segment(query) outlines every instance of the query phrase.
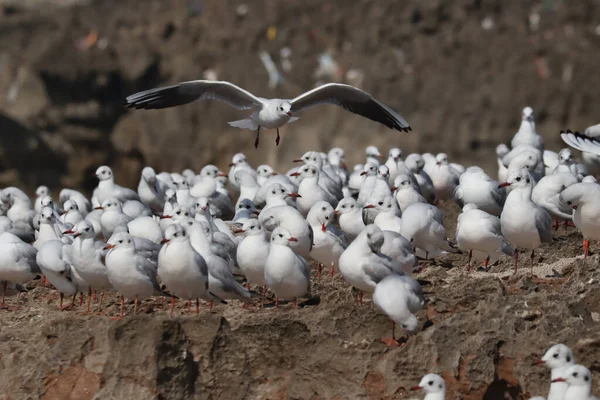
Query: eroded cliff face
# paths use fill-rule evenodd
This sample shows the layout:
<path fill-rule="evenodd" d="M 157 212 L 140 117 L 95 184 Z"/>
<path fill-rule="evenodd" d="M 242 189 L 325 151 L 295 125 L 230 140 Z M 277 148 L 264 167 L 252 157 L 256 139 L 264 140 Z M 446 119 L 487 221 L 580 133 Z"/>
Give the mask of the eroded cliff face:
<path fill-rule="evenodd" d="M 61 312 L 57 310 L 57 293 L 35 282 L 33 290 L 21 299 L 21 309 L 0 313 L 0 399 L 224 399 L 374 399 L 421 398 L 408 391 L 427 372 L 437 372 L 446 379 L 449 399 L 526 399 L 533 395 L 548 394 L 549 370 L 530 365 L 553 344 L 563 342 L 572 347 L 577 361 L 591 368 L 596 382 L 600 379 L 600 305 L 598 261 L 595 257 L 584 261 L 573 257 L 581 252 L 579 234 L 558 235 L 554 245 L 541 250 L 533 278 L 525 265 L 513 277 L 511 260 L 504 260 L 489 273 L 478 271 L 466 272 L 464 255 L 446 257 L 417 275 L 427 293 L 427 307 L 418 314 L 422 331 L 408 339 L 404 347 L 388 348 L 379 340 L 391 334 L 391 322 L 373 309 L 368 299 L 362 306 L 340 275 L 312 280 L 321 303 L 297 309 L 289 307 L 244 309 L 237 303 L 216 307 L 211 314 L 203 305 L 199 315 L 187 313 L 187 304 L 179 302 L 174 319 L 168 319 L 168 298 L 144 301 L 140 314 L 112 322 L 108 317 L 118 315 L 118 298 L 111 294 L 105 302 L 105 315 L 81 315 L 83 307 Z M 563 274 L 564 278 L 547 278 L 553 269 Z"/>
<path fill-rule="evenodd" d="M 406 152 L 443 151 L 460 162 L 481 164 L 493 173 L 493 149 L 499 142 L 507 142 L 517 129 L 522 108 L 528 104 L 535 109 L 538 129 L 553 150 L 563 146 L 557 133 L 564 128 L 580 129 L 597 122 L 594 105 L 598 102 L 596 65 L 600 40 L 595 32 L 600 16 L 600 6 L 591 0 L 573 2 L 547 1 L 379 1 L 254 1 L 148 0 L 141 6 L 138 0 L 75 1 L 31 0 L 25 1 L 5 0 L 0 17 L 0 104 L 3 160 L 0 164 L 0 185 L 19 184 L 32 189 L 39 184 L 92 188 L 95 183 L 90 174 L 99 164 L 108 163 L 115 169 L 118 182 L 130 185 L 136 183 L 142 166 L 148 164 L 159 170 L 199 169 L 208 162 L 225 168 L 234 152 L 244 151 L 255 166 L 266 162 L 286 171 L 292 160 L 308 150 L 341 145 L 347 149 L 349 163 L 363 160 L 362 147 L 375 143 L 384 151 L 396 145 Z M 212 101 L 169 110 L 127 112 L 120 103 L 126 95 L 158 85 L 206 77 L 229 80 L 265 97 L 292 97 L 322 81 L 353 82 L 399 110 L 415 129 L 410 135 L 395 132 L 331 106 L 304 112 L 300 121 L 284 129 L 281 147 L 274 146 L 274 135 L 266 132 L 259 150 L 254 150 L 252 133 L 227 127 L 226 122 L 244 117 L 244 113 Z M 283 73 L 286 82 L 274 89 L 268 88 L 268 76 L 257 53 L 267 50 L 282 71 L 281 48 L 290 48 L 291 71 Z M 316 78 L 320 53 L 329 52 L 337 66 Z"/>

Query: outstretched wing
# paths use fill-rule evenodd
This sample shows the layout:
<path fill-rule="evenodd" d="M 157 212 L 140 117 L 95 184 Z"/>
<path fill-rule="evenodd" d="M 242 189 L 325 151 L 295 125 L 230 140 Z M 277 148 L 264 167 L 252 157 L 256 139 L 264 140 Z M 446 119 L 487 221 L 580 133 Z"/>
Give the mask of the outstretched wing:
<path fill-rule="evenodd" d="M 186 104 L 198 100 L 219 100 L 239 109 L 247 109 L 260 106 L 264 103 L 260 99 L 249 92 L 229 82 L 221 81 L 196 80 L 192 81 L 182 82 L 176 85 L 152 89 L 136 93 L 127 97 L 124 101 L 124 105 L 129 108 L 142 109 L 159 109 L 173 107 Z"/>
<path fill-rule="evenodd" d="M 316 88 L 301 95 L 291 100 L 292 106 L 291 111 L 294 113 L 319 104 L 331 104 L 339 106 L 346 110 L 380 123 L 391 129 L 407 132 L 412 129 L 406 120 L 390 107 L 361 90 L 349 85 L 333 83 L 329 83 Z"/>
<path fill-rule="evenodd" d="M 561 131 L 561 137 L 564 142 L 570 146 L 578 150 L 600 155 L 600 141 L 593 137 L 582 134 L 578 132 L 573 132 L 570 130 L 565 131 L 567 132 Z"/>

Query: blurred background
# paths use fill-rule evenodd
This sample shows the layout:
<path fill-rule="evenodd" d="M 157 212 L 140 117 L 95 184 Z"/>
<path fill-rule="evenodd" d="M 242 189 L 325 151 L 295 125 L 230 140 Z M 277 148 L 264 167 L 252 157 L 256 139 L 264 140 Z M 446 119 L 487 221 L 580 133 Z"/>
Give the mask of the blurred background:
<path fill-rule="evenodd" d="M 333 146 L 345 147 L 349 164 L 363 161 L 365 145 L 374 144 L 383 152 L 396 145 L 406 152 L 447 152 L 452 161 L 481 165 L 496 176 L 495 145 L 508 142 L 519 126 L 522 107 L 534 107 L 538 131 L 544 135 L 547 148 L 557 150 L 563 147 L 558 131 L 568 128 L 581 130 L 599 121 L 600 89 L 600 0 L 587 0 L 142 0 L 0 0 L 0 186 L 17 185 L 31 191 L 41 182 L 53 188 L 67 186 L 89 190 L 97 183 L 91 173 L 102 163 L 114 167 L 117 182 L 136 187 L 142 166 L 151 165 L 157 170 L 199 169 L 210 162 L 225 170 L 234 152 L 244 152 L 254 166 L 265 162 L 287 172 L 294 159 L 311 149 L 326 151 Z M 394 131 L 329 105 L 302 112 L 300 121 L 283 128 L 281 146 L 275 148 L 274 131 L 261 135 L 260 148 L 254 149 L 254 133 L 228 127 L 227 122 L 248 115 L 217 102 L 198 102 L 179 108 L 151 111 L 127 111 L 121 104 L 123 97 L 140 90 L 191 79 L 226 79 L 264 97 L 291 97 L 324 82 L 345 82 L 360 87 L 398 110 L 414 128 L 409 134 Z"/>

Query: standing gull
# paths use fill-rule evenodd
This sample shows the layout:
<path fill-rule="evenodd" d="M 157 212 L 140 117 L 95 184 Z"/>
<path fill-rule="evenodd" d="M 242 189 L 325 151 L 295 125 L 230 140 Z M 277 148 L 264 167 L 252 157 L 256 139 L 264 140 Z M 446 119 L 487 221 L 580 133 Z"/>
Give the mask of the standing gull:
<path fill-rule="evenodd" d="M 220 81 L 196 80 L 179 83 L 175 85 L 143 91 L 129 96 L 124 101 L 125 107 L 139 109 L 162 109 L 186 104 L 198 100 L 218 100 L 226 103 L 238 109 L 252 109 L 256 110 L 246 119 L 230 122 L 230 126 L 245 129 L 256 130 L 255 147 L 258 147 L 260 128 L 277 129 L 276 145 L 280 141 L 279 128 L 297 119 L 293 114 L 319 104 L 331 104 L 339 106 L 349 111 L 385 125 L 389 128 L 407 132 L 411 130 L 409 124 L 394 110 L 369 94 L 349 85 L 333 83 L 326 84 L 304 93 L 292 100 L 260 98 L 229 82 Z"/>
<path fill-rule="evenodd" d="M 600 193 L 600 186 L 596 183 L 585 183 L 581 182 L 570 186 L 563 191 L 560 195 L 560 203 L 565 204 L 573 209 L 573 221 L 584 237 L 584 258 L 587 258 L 589 250 L 589 240 L 600 240 L 600 207 L 598 200 Z"/>

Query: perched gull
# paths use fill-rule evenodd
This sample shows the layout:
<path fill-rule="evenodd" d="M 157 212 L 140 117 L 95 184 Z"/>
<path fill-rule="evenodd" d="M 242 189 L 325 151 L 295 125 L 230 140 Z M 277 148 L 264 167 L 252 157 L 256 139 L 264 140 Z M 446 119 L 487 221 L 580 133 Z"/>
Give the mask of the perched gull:
<path fill-rule="evenodd" d="M 544 146 L 543 138 L 537 132 L 535 128 L 534 113 L 533 109 L 530 107 L 525 107 L 522 112 L 522 121 L 518 131 L 514 136 L 511 142 L 511 146 L 513 149 L 520 145 L 529 145 L 534 147 L 543 152 Z"/>
<path fill-rule="evenodd" d="M 477 260 L 484 260 L 484 266 L 487 272 L 488 265 L 493 264 L 497 261 L 502 253 L 510 256 L 514 256 L 514 251 L 503 236 L 501 230 L 501 223 L 499 218 L 484 211 L 477 208 L 475 204 L 470 203 L 463 206 L 463 211 L 458 217 L 458 222 L 456 230 L 456 238 L 459 249 L 469 252 L 469 257 L 466 269 L 470 269 L 473 254 Z"/>
<path fill-rule="evenodd" d="M 592 377 L 589 369 L 581 365 L 575 365 L 571 366 L 565 370 L 561 376 L 552 380 L 553 383 L 560 382 L 566 382 L 568 386 L 564 394 L 563 400 L 598 400 L 600 399 L 592 394 Z"/>
<path fill-rule="evenodd" d="M 257 219 L 248 219 L 243 225 L 241 230 L 237 232 L 246 234 L 239 244 L 236 251 L 236 256 L 239 267 L 249 283 L 261 286 L 265 286 L 264 273 L 265 263 L 269 253 L 269 242 L 263 229 Z"/>
<path fill-rule="evenodd" d="M 425 252 L 425 258 L 435 258 L 445 251 L 454 252 L 454 249 L 450 245 L 446 235 L 446 231 L 443 222 L 443 213 L 436 207 L 426 203 L 413 203 L 408 207 L 403 215 L 400 234 L 412 242 L 415 247 Z"/>
<path fill-rule="evenodd" d="M 349 244 L 343 232 L 332 224 L 335 213 L 333 207 L 328 203 L 324 201 L 319 201 L 312 206 L 307 217 L 307 221 L 311 226 L 313 233 L 313 245 L 310 254 L 311 258 L 319 263 L 319 269 L 318 276 L 320 277 L 323 265 L 330 265 L 330 276 L 334 275 L 335 268 L 339 263 L 339 258 Z"/>
<path fill-rule="evenodd" d="M 539 247 L 542 243 L 552 243 L 552 235 L 551 231 L 552 219 L 546 210 L 533 202 L 531 196 L 532 196 L 533 180 L 527 169 L 521 169 L 510 174 L 507 182 L 500 184 L 499 187 L 506 187 L 510 186 L 512 190 L 507 197 L 501 216 L 501 223 L 502 233 L 507 240 L 515 246 L 515 274 L 517 270 L 518 260 L 518 249 L 531 249 L 531 269 L 533 274 L 533 266 L 535 254 L 535 249 Z"/>
<path fill-rule="evenodd" d="M 558 221 L 565 221 L 565 228 L 567 221 L 572 221 L 572 208 L 560 201 L 560 194 L 568 187 L 577 183 L 577 178 L 573 175 L 569 173 L 558 173 L 556 174 L 544 176 L 534 187 L 532 193 L 532 199 L 538 206 L 542 207 L 552 215 L 556 222 L 555 228 L 558 228 Z"/>
<path fill-rule="evenodd" d="M 598 203 L 598 199 L 600 195 L 600 186 L 596 183 L 577 183 L 566 188 L 560 195 L 560 200 L 561 204 L 565 204 L 573 209 L 573 221 L 584 237 L 584 257 L 587 257 L 589 249 L 589 240 L 600 240 L 600 208 Z"/>
<path fill-rule="evenodd" d="M 362 209 L 354 198 L 350 197 L 340 200 L 335 210 L 335 214 L 338 215 L 339 226 L 350 241 L 356 238 L 365 227 L 362 215 Z"/>
<path fill-rule="evenodd" d="M 572 351 L 569 347 L 563 344 L 556 344 L 546 351 L 543 357 L 534 362 L 534 365 L 543 365 L 547 367 L 551 370 L 551 382 L 550 389 L 547 400 L 563 400 L 565 392 L 568 386 L 565 382 L 559 381 L 554 383 L 554 379 L 561 377 L 567 369 L 575 363 Z"/>
<path fill-rule="evenodd" d="M 0 280 L 4 281 L 2 301 L 0 307 L 4 307 L 4 296 L 9 282 L 22 284 L 34 279 L 37 274 L 42 274 L 36 262 L 37 250 L 32 246 L 24 242 L 16 236 L 9 232 L 5 232 L 0 235 Z"/>
<path fill-rule="evenodd" d="M 436 374 L 426 374 L 421 380 L 418 385 L 413 387 L 412 390 L 423 390 L 426 394 L 424 400 L 445 400 L 446 385 L 444 379 L 440 376 Z"/>
<path fill-rule="evenodd" d="M 418 282 L 411 277 L 392 274 L 388 276 L 376 285 L 375 290 L 372 297 L 373 305 L 384 313 L 392 320 L 393 326 L 391 338 L 383 338 L 382 341 L 389 346 L 399 345 L 395 338 L 395 325 L 398 324 L 404 329 L 413 334 L 418 333 L 419 323 L 414 313 L 423 307 L 424 301 L 421 288 Z"/>
<path fill-rule="evenodd" d="M 182 226 L 178 224 L 173 224 L 168 227 L 165 232 L 165 237 L 162 241 L 163 245 L 158 256 L 158 264 L 157 273 L 163 284 L 165 284 L 171 295 L 171 308 L 170 313 L 172 318 L 175 299 L 174 295 L 180 298 L 188 301 L 188 310 L 192 300 L 196 299 L 196 313 L 199 313 L 199 308 L 198 299 L 201 298 L 208 301 L 216 300 L 225 302 L 209 292 L 208 269 L 204 259 L 191 245 L 190 240 Z"/>
<path fill-rule="evenodd" d="M 129 108 L 142 109 L 162 109 L 186 104 L 198 100 L 218 100 L 226 103 L 238 109 L 252 109 L 256 110 L 246 119 L 230 122 L 230 126 L 245 129 L 256 130 L 255 147 L 258 147 L 260 128 L 277 129 L 276 145 L 280 144 L 279 128 L 298 119 L 292 114 L 319 104 L 331 104 L 339 106 L 349 111 L 385 125 L 389 128 L 407 132 L 411 130 L 409 124 L 394 110 L 365 92 L 349 85 L 333 83 L 326 84 L 306 92 L 291 100 L 260 98 L 241 88 L 229 82 L 221 81 L 196 80 L 184 82 L 171 86 L 147 90 L 128 96 L 124 101 L 124 105 Z"/>
<path fill-rule="evenodd" d="M 273 232 L 271 236 L 271 242 L 268 256 L 265 263 L 264 277 L 266 285 L 275 293 L 276 308 L 280 299 L 293 301 L 293 306 L 296 307 L 296 300 L 300 297 L 311 297 L 310 290 L 310 269 L 308 264 L 305 259 L 298 255 L 289 245 L 289 243 L 298 240 L 290 235 L 290 231 L 283 227 L 278 227 Z"/>
<path fill-rule="evenodd" d="M 145 257 L 137 252 L 133 237 L 125 232 L 117 232 L 110 239 L 104 250 L 110 250 L 106 256 L 106 265 L 108 272 L 108 277 L 111 283 L 121 295 L 121 306 L 119 318 L 124 317 L 124 297 L 135 298 L 134 309 L 134 314 L 137 314 L 138 302 L 149 296 L 156 295 L 164 295 L 157 281 L 157 267 L 156 262 Z"/>

